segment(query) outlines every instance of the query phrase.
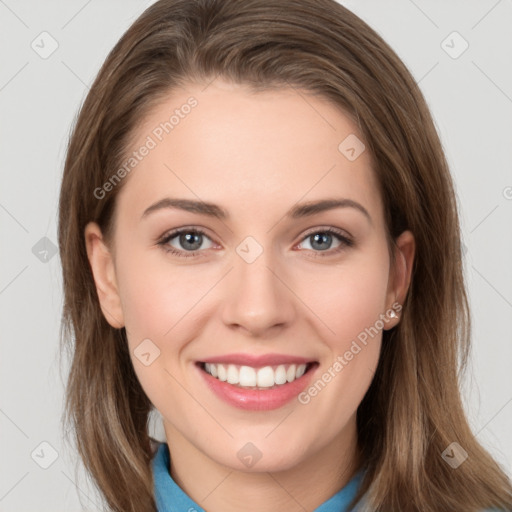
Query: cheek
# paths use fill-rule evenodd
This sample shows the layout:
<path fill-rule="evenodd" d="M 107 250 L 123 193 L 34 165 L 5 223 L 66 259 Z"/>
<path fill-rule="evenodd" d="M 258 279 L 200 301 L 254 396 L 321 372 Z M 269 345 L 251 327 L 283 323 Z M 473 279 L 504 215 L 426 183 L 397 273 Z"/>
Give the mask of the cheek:
<path fill-rule="evenodd" d="M 302 284 L 300 293 L 305 302 L 319 319 L 319 328 L 322 324 L 321 330 L 332 343 L 342 349 L 347 341 L 357 337 L 364 329 L 372 327 L 378 319 L 380 314 L 386 311 L 386 298 L 388 283 L 388 268 L 377 259 L 370 260 L 361 258 L 360 261 L 330 269 L 329 272 L 319 273 Z"/>
<path fill-rule="evenodd" d="M 131 246 L 135 248 L 128 257 L 119 256 L 116 271 L 118 278 L 118 284 L 127 331 L 134 337 L 146 337 L 158 339 L 167 333 L 190 309 L 193 304 L 193 300 L 197 301 L 202 291 L 197 277 L 192 269 L 172 265 L 168 263 L 162 250 L 158 248 L 141 248 L 137 249 L 135 241 Z M 119 251 L 119 255 L 128 253 Z"/>
<path fill-rule="evenodd" d="M 318 418 L 329 418 L 329 422 L 324 425 L 323 435 L 327 437 L 336 435 L 356 412 L 371 383 L 379 361 L 382 336 L 382 322 L 380 318 L 385 311 L 387 276 L 380 265 L 364 265 L 364 272 L 355 272 L 353 267 L 337 274 L 337 279 L 333 279 L 317 282 L 320 286 L 306 300 L 316 305 L 315 314 L 322 320 L 317 322 L 315 330 L 326 334 L 321 335 L 324 351 L 322 362 L 322 372 L 318 373 L 307 389 L 299 397 L 299 401 L 308 413 Z"/>
<path fill-rule="evenodd" d="M 176 287 L 164 287 L 160 282 L 153 282 L 151 272 L 142 272 L 138 269 L 125 278 L 121 292 L 121 297 L 126 329 L 133 337 L 156 338 L 160 337 L 163 331 L 171 328 L 173 324 L 173 317 L 169 314 L 174 310 L 166 304 L 173 299 L 173 295 L 176 291 Z"/>
<path fill-rule="evenodd" d="M 187 289 L 195 287 L 187 278 L 192 272 L 184 273 L 184 268 L 177 268 L 165 263 L 165 259 L 154 250 L 133 251 L 128 258 L 119 257 L 116 268 L 130 354 L 135 372 L 142 387 L 154 406 L 164 415 L 169 409 L 187 399 L 178 381 L 182 380 L 179 368 L 180 353 L 187 344 L 190 319 L 193 315 L 192 305 L 199 299 L 194 297 L 205 292 L 198 289 L 193 293 L 187 293 Z M 145 361 L 144 354 L 150 353 Z"/>
<path fill-rule="evenodd" d="M 315 404 L 319 411 L 326 407 L 325 413 L 335 402 L 340 415 L 339 421 L 346 421 L 346 414 L 354 412 L 369 387 L 379 360 L 383 327 L 382 316 L 386 310 L 386 298 L 388 283 L 388 260 L 384 257 L 362 258 L 353 264 L 333 269 L 328 275 L 318 274 L 314 280 L 315 286 L 302 289 L 304 300 L 311 308 L 318 319 L 314 331 L 322 333 L 321 339 L 325 347 L 324 373 L 319 375 L 320 382 L 311 391 L 313 395 L 304 397 L 304 404 L 318 393 L 324 397 Z"/>

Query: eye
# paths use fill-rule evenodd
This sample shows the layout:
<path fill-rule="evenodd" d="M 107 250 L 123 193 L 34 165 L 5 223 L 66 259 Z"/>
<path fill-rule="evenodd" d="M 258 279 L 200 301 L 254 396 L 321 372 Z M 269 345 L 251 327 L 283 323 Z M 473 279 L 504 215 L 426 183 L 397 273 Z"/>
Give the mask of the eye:
<path fill-rule="evenodd" d="M 313 250 L 315 257 L 319 256 L 322 257 L 336 254 L 348 247 L 352 247 L 354 244 L 353 240 L 351 239 L 342 232 L 334 228 L 315 228 L 315 230 L 308 233 L 303 239 L 301 243 L 308 242 L 311 248 L 305 248 Z M 337 241 L 337 246 L 331 251 L 331 247 L 333 240 Z"/>
<path fill-rule="evenodd" d="M 167 234 L 157 242 L 167 252 L 180 257 L 189 257 L 202 256 L 202 249 L 212 248 L 213 243 L 203 230 L 196 228 L 185 228 L 177 229 Z M 299 245 L 308 242 L 310 246 L 305 248 L 312 251 L 315 257 L 321 257 L 330 256 L 354 245 L 354 241 L 341 231 L 334 228 L 329 227 L 327 228 L 316 228 L 307 234 Z M 334 249 L 331 249 L 333 238 L 337 243 Z M 211 243 L 206 247 L 202 246 L 206 239 Z"/>
<path fill-rule="evenodd" d="M 181 257 L 192 257 L 198 255 L 197 253 L 201 252 L 200 249 L 206 249 L 211 248 L 212 245 L 206 247 L 202 247 L 203 243 L 206 239 L 211 241 L 204 231 L 196 228 L 181 228 L 165 235 L 157 244 L 161 246 L 168 252 Z"/>

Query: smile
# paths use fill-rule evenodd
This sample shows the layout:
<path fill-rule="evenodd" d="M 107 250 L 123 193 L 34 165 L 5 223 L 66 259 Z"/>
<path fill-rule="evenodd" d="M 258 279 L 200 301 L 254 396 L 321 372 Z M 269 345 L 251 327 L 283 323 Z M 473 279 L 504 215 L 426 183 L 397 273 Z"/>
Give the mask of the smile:
<path fill-rule="evenodd" d="M 290 383 L 301 377 L 309 370 L 314 363 L 302 364 L 283 364 L 272 366 L 266 366 L 259 368 L 244 365 L 226 364 L 202 363 L 202 369 L 207 373 L 222 382 L 226 382 L 239 387 L 249 389 L 270 389 Z"/>
<path fill-rule="evenodd" d="M 258 363 L 252 361 L 253 367 L 246 364 L 236 364 L 241 362 L 239 357 L 231 357 L 232 361 L 228 363 L 225 358 L 207 362 L 195 362 L 200 379 L 206 384 L 206 389 L 225 403 L 233 407 L 249 411 L 268 411 L 279 408 L 290 402 L 300 394 L 309 384 L 319 366 L 318 362 L 308 362 L 302 358 L 296 358 L 295 362 L 276 361 L 266 358 L 265 365 L 261 365 L 262 357 Z M 270 364 L 274 362 L 278 364 Z"/>

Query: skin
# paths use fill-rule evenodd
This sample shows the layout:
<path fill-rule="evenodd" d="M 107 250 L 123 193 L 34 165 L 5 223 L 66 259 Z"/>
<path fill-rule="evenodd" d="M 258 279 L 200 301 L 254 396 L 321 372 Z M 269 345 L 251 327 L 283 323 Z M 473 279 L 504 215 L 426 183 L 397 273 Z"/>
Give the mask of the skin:
<path fill-rule="evenodd" d="M 273 411 L 242 411 L 223 402 L 207 388 L 193 363 L 204 358 L 235 352 L 255 354 L 280 353 L 302 356 L 319 362 L 313 382 L 350 348 L 352 342 L 395 303 L 402 304 L 408 290 L 414 255 L 414 236 L 407 230 L 397 240 L 397 264 L 391 267 L 385 235 L 384 212 L 368 150 L 351 162 L 337 148 L 350 133 L 362 138 L 355 124 L 335 106 L 322 98 L 292 89 L 251 93 L 246 87 L 217 80 L 207 87 L 191 84 L 184 90 L 175 90 L 139 127 L 132 150 L 140 147 L 152 130 L 193 94 L 199 104 L 143 159 L 126 179 L 117 199 L 114 237 L 109 247 L 96 223 L 89 223 L 84 235 L 102 310 L 112 327 L 126 327 L 134 368 L 145 392 L 162 415 L 171 454 L 171 476 L 190 497 L 209 512 L 313 510 L 337 492 L 351 479 L 361 462 L 357 445 L 356 410 L 369 386 L 379 358 L 382 330 L 306 405 L 294 400 Z M 173 228 L 202 227 L 207 234 L 196 256 L 186 258 L 169 254 L 156 241 Z M 230 213 L 226 221 L 167 207 L 141 218 L 146 208 L 166 196 L 214 202 Z M 355 208 L 337 208 L 296 220 L 283 215 L 297 203 L 335 197 L 352 199 L 367 208 L 371 222 Z M 335 254 L 340 242 L 334 237 L 316 250 L 311 235 L 329 227 L 341 229 L 356 241 Z M 247 236 L 252 236 L 264 251 L 249 265 L 235 250 Z M 146 338 L 160 349 L 160 355 L 147 367 L 132 352 Z M 249 441 L 263 454 L 258 462 L 248 469 L 236 454 Z M 187 249 L 177 237 L 167 244 L 185 253 Z M 401 318 L 386 317 L 385 330 L 394 327 Z"/>

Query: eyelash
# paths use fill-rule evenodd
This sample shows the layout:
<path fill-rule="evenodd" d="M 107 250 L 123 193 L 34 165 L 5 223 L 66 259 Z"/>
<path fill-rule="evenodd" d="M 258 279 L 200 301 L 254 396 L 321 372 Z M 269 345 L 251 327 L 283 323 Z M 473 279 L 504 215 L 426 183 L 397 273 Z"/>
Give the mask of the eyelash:
<path fill-rule="evenodd" d="M 315 230 L 311 231 L 304 235 L 300 242 L 301 243 L 311 236 L 318 233 L 333 235 L 342 243 L 338 247 L 333 250 L 319 251 L 313 251 L 314 255 L 313 257 L 326 257 L 334 255 L 348 248 L 353 247 L 354 241 L 346 236 L 340 231 L 334 228 L 316 228 Z M 179 257 L 192 257 L 201 256 L 202 250 L 190 251 L 179 251 L 167 245 L 172 239 L 183 233 L 190 233 L 203 235 L 209 238 L 207 234 L 203 230 L 196 228 L 180 228 L 163 236 L 157 243 L 160 246 L 167 252 Z"/>

